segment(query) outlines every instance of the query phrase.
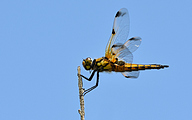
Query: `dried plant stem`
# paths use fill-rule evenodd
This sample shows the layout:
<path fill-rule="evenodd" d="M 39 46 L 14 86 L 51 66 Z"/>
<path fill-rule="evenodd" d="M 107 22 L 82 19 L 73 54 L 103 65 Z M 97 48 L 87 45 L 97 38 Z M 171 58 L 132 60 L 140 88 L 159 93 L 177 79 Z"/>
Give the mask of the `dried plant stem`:
<path fill-rule="evenodd" d="M 83 97 L 84 89 L 82 88 L 83 86 L 82 79 L 80 75 L 81 74 L 81 70 L 79 65 L 78 67 L 78 83 L 79 91 L 80 105 L 81 110 L 79 109 L 78 111 L 81 117 L 81 120 L 84 120 L 85 115 L 84 106 L 84 95 Z"/>

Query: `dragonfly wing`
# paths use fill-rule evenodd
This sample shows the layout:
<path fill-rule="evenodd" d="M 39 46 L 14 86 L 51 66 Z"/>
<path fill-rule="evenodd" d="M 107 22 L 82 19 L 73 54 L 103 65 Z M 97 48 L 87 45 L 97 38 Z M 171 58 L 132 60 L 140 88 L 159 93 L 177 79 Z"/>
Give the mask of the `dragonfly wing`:
<path fill-rule="evenodd" d="M 138 78 L 140 72 L 138 71 L 132 71 L 130 72 L 124 72 L 122 73 L 124 77 L 125 76 L 127 78 Z"/>
<path fill-rule="evenodd" d="M 139 37 L 135 37 L 131 38 L 126 42 L 124 44 L 118 43 L 113 45 L 112 48 L 112 52 L 116 59 L 117 58 L 120 60 L 122 60 L 128 63 L 132 63 L 133 62 L 133 58 L 132 51 L 133 53 L 136 49 L 137 50 L 141 43 L 141 38 Z"/>
<path fill-rule="evenodd" d="M 139 37 L 133 37 L 131 38 L 123 44 L 128 48 L 131 53 L 132 53 L 137 50 L 141 43 L 141 38 Z"/>
<path fill-rule="evenodd" d="M 129 49 L 123 44 L 119 43 L 118 43 L 112 46 L 112 52 L 116 59 L 117 57 L 119 61 L 121 60 L 127 63 L 132 63 L 133 61 L 133 56 Z"/>
<path fill-rule="evenodd" d="M 105 57 L 110 58 L 112 58 L 113 54 L 112 53 L 112 46 L 117 43 L 125 43 L 125 42 L 127 39 L 129 31 L 129 19 L 128 10 L 125 8 L 120 9 L 117 13 L 116 13 L 113 25 L 112 32 L 111 36 L 106 47 L 105 53 Z"/>

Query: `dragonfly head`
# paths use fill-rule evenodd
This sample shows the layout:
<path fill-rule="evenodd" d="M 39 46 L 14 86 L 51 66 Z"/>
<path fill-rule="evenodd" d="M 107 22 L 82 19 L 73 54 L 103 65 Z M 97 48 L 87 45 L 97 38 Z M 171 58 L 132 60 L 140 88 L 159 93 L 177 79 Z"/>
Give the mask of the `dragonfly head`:
<path fill-rule="evenodd" d="M 92 59 L 89 57 L 85 59 L 83 59 L 82 65 L 83 63 L 83 67 L 87 70 L 90 70 L 91 68 L 92 63 Z"/>

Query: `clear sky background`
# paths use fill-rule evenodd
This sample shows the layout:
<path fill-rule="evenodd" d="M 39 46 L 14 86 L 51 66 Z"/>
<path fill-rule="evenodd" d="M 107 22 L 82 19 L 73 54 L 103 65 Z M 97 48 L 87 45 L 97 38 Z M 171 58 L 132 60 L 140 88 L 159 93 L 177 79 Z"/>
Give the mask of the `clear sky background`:
<path fill-rule="evenodd" d="M 48 0 L 2 0 L 0 3 L 0 120 L 79 120 L 80 118 L 78 111 L 80 107 L 78 92 L 77 66 L 81 66 L 82 75 L 89 76 L 89 72 L 84 70 L 82 66 L 82 59 L 87 57 L 98 58 L 104 56 L 105 48 L 111 33 L 114 17 L 117 11 L 122 8 L 128 8 L 130 19 L 130 28 L 129 37 L 140 36 L 142 39 L 141 47 L 134 53 L 133 63 L 139 63 L 146 64 L 159 63 L 169 65 L 169 69 L 159 70 L 142 71 L 138 79 L 134 80 L 127 79 L 119 73 L 101 73 L 99 85 L 95 90 L 85 96 L 85 120 L 192 120 L 192 76 L 191 78 L 192 59 L 191 39 L 192 33 L 192 0 L 160 0 L 156 1 L 152 0 L 119 0 L 105 1 L 101 0 L 93 1 L 72 1 L 56 0 L 52 1 Z M 88 88 L 95 85 L 95 76 L 92 82 L 84 81 L 84 87 Z"/>

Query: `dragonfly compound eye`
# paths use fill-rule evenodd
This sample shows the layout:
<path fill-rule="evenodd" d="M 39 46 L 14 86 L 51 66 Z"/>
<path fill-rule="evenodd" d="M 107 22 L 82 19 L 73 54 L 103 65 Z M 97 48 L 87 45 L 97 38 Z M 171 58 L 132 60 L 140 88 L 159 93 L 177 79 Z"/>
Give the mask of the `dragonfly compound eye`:
<path fill-rule="evenodd" d="M 83 63 L 83 67 L 87 70 L 90 70 L 91 69 L 92 59 L 89 57 L 85 59 L 83 59 L 82 65 Z"/>

